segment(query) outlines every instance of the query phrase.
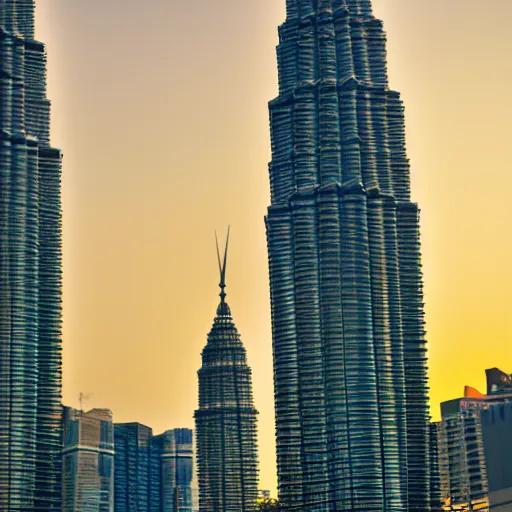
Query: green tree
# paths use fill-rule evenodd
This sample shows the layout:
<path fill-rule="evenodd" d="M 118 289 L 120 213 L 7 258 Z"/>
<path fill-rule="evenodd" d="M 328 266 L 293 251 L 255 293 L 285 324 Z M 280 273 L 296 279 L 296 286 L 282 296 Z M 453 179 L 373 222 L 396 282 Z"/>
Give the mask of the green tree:
<path fill-rule="evenodd" d="M 264 498 L 258 502 L 258 510 L 263 511 L 277 511 L 281 510 L 281 508 L 277 499 L 269 498 Z"/>

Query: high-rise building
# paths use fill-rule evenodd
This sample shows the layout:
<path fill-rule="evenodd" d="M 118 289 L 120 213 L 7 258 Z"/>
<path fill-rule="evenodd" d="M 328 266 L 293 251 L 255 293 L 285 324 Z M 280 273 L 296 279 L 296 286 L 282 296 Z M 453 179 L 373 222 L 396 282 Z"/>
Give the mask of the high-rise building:
<path fill-rule="evenodd" d="M 191 429 L 179 428 L 169 430 L 160 435 L 153 438 L 160 476 L 161 492 L 160 497 L 161 505 L 157 512 L 193 512 L 192 478 L 193 474 L 193 435 Z"/>
<path fill-rule="evenodd" d="M 50 146 L 50 103 L 46 96 L 46 54 L 44 44 L 34 39 L 34 0 L 0 0 L 0 232 L 0 509 L 13 512 L 60 511 L 60 486 L 57 474 L 60 463 L 61 421 L 61 202 L 60 197 L 61 153 Z"/>
<path fill-rule="evenodd" d="M 488 510 L 488 487 L 480 415 L 481 409 L 488 406 L 485 401 L 475 398 L 465 398 L 443 403 L 442 421 L 437 424 L 438 437 L 438 460 L 443 502 L 453 509 L 458 510 Z"/>
<path fill-rule="evenodd" d="M 84 412 L 64 406 L 63 421 L 62 480 L 62 512 L 114 512 L 114 443 L 112 413 L 107 409 L 94 409 L 88 412 Z"/>
<path fill-rule="evenodd" d="M 152 429 L 139 423 L 115 423 L 114 428 L 115 456 L 114 477 L 115 499 L 114 498 L 115 512 L 161 512 L 155 506 L 160 502 L 160 476 L 158 470 L 156 452 L 152 443 Z"/>
<path fill-rule="evenodd" d="M 440 454 L 439 441 L 439 431 L 440 423 L 430 423 L 429 449 L 430 465 L 430 512 L 438 512 L 442 511 L 443 500 L 442 499 L 442 490 L 440 470 L 440 458 L 442 458 L 442 454 Z"/>
<path fill-rule="evenodd" d="M 512 510 L 512 401 L 491 406 L 481 413 L 484 450 L 486 462 L 489 497 L 489 505 L 491 512 L 507 512 Z"/>
<path fill-rule="evenodd" d="M 230 309 L 225 299 L 225 278 L 227 253 L 229 237 L 229 232 L 222 266 L 219 255 L 221 299 L 207 343 L 202 353 L 202 368 L 198 371 L 199 383 L 199 407 L 195 413 L 198 481 L 199 485 L 199 512 L 245 512 L 255 510 L 258 493 L 258 484 L 256 424 L 257 414 L 253 404 L 251 372 L 246 360 L 246 352 L 232 318 Z"/>
<path fill-rule="evenodd" d="M 409 164 L 405 146 L 404 108 L 398 93 L 389 89 L 386 68 L 386 38 L 381 21 L 373 16 L 370 0 L 286 0 L 286 21 L 280 26 L 277 53 L 280 95 L 269 104 L 272 154 L 270 168 L 271 204 L 266 218 L 271 290 L 279 498 L 286 511 L 426 511 L 430 509 L 429 416 L 418 206 L 411 201 Z"/>
<path fill-rule="evenodd" d="M 512 477 L 507 481 L 503 471 L 508 460 L 505 455 L 507 451 L 512 451 L 512 444 L 508 447 L 508 438 L 512 432 L 506 430 L 512 426 L 511 415 L 506 414 L 512 401 L 512 380 L 509 375 L 496 368 L 486 370 L 487 380 L 487 394 L 483 394 L 471 387 L 465 386 L 464 397 L 441 403 L 441 412 L 442 420 L 434 425 L 436 432 L 437 452 L 432 459 L 437 457 L 440 479 L 439 485 L 441 498 L 445 505 L 445 510 L 488 510 L 490 503 L 490 475 L 492 479 L 494 506 L 508 505 L 506 497 L 512 496 L 512 491 L 508 489 L 508 483 L 512 489 Z"/>

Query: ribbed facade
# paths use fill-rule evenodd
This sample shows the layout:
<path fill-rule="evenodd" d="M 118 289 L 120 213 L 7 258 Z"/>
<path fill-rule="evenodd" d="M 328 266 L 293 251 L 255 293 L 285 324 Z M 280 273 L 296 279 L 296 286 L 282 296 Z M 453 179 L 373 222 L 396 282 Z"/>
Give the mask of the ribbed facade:
<path fill-rule="evenodd" d="M 279 96 L 269 103 L 272 151 L 270 167 L 271 203 L 266 217 L 271 289 L 279 497 L 284 510 L 331 512 L 409 511 L 420 512 L 430 510 L 428 396 L 418 206 L 411 201 L 409 167 L 405 146 L 404 108 L 399 95 L 387 87 L 386 38 L 381 22 L 373 16 L 370 0 L 286 0 L 287 19 L 280 27 L 277 51 L 279 74 Z"/>
<path fill-rule="evenodd" d="M 104 409 L 94 409 L 88 412 L 79 411 L 65 406 L 63 417 L 62 485 L 62 512 L 114 512 L 114 443 L 112 414 L 110 410 Z"/>
<path fill-rule="evenodd" d="M 440 431 L 442 424 L 439 422 L 430 423 L 430 435 L 429 439 L 430 459 L 430 481 L 431 491 L 430 496 L 431 512 L 438 512 L 442 511 L 443 499 L 443 488 L 441 482 L 440 465 L 440 461 L 444 459 L 445 454 L 440 452 L 446 447 L 440 445 Z"/>
<path fill-rule="evenodd" d="M 202 353 L 202 366 L 198 373 L 199 379 L 199 407 L 195 414 L 198 480 L 199 486 L 199 512 L 244 512 L 256 510 L 256 502 L 258 493 L 257 442 L 257 413 L 253 404 L 251 372 L 246 360 L 246 352 L 232 318 L 230 309 L 221 293 L 221 298 L 207 344 Z"/>
<path fill-rule="evenodd" d="M 44 45 L 34 40 L 34 0 L 0 0 L 0 352 L 0 509 L 11 512 L 60 511 L 60 482 L 57 474 L 60 463 L 61 423 L 61 202 L 60 197 L 61 153 L 49 145 L 50 104 L 46 96 L 46 54 Z"/>

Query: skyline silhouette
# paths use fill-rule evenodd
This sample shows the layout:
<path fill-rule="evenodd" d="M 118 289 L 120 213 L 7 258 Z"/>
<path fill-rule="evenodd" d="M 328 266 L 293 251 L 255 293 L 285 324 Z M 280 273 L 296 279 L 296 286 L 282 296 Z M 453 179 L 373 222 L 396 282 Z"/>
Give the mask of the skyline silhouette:
<path fill-rule="evenodd" d="M 231 256 L 230 301 L 248 352 L 259 419 L 261 487 L 275 489 L 274 423 L 268 278 L 263 218 L 269 199 L 267 164 L 270 159 L 266 102 L 276 95 L 275 45 L 277 25 L 284 21 L 284 3 L 272 0 L 242 4 L 224 0 L 219 4 L 173 4 L 159 0 L 149 9 L 134 1 L 38 0 L 36 34 L 48 46 L 48 95 L 52 101 L 52 145 L 63 148 L 64 258 L 64 404 L 77 407 L 79 392 L 92 393 L 87 407 L 109 407 L 117 421 L 141 421 L 158 432 L 177 426 L 193 426 L 192 414 L 197 402 L 196 373 L 215 302 L 217 276 L 212 234 L 215 227 L 230 224 L 237 241 Z M 474 0 L 415 2 L 400 0 L 374 0 L 374 10 L 387 32 L 390 87 L 400 90 L 405 104 L 408 155 L 412 163 L 412 195 L 422 208 L 421 223 L 433 417 L 438 417 L 438 402 L 461 394 L 464 383 L 480 388 L 483 367 L 512 366 L 512 353 L 506 342 L 512 330 L 506 305 L 511 303 L 511 245 L 506 235 L 512 217 L 507 202 L 512 157 L 507 152 L 507 123 L 512 113 L 508 92 L 512 69 L 508 56 L 512 46 L 507 20 L 512 13 L 508 0 L 497 0 L 484 9 Z"/>

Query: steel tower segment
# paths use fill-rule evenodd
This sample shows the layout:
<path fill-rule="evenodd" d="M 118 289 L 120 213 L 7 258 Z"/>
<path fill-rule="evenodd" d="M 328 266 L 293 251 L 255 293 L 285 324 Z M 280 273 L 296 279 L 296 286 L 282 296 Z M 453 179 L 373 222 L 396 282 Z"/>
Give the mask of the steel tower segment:
<path fill-rule="evenodd" d="M 226 295 L 225 293 L 226 281 L 225 281 L 227 262 L 227 258 L 229 243 L 230 227 L 228 226 L 226 242 L 224 256 L 222 264 L 220 255 L 217 234 L 215 231 L 215 235 L 217 254 L 219 268 L 220 280 L 219 286 L 221 289 L 220 297 L 222 302 L 224 301 Z"/>
<path fill-rule="evenodd" d="M 287 0 L 287 20 L 280 26 L 278 48 L 279 96 L 269 104 L 272 150 L 270 167 L 271 203 L 266 220 L 269 255 L 273 334 L 278 469 L 280 497 L 286 510 L 323 511 L 427 511 L 429 506 L 427 386 L 419 235 L 418 208 L 410 199 L 409 163 L 406 156 L 403 107 L 398 93 L 388 89 L 385 37 L 381 22 L 373 17 L 370 0 Z"/>
<path fill-rule="evenodd" d="M 49 145 L 50 104 L 46 96 L 46 54 L 44 45 L 34 40 L 34 2 L 30 0 L 0 0 L 0 184 L 0 509 L 12 511 L 60 511 L 60 482 L 58 474 L 60 464 L 61 376 L 61 204 L 60 198 L 61 152 Z"/>
<path fill-rule="evenodd" d="M 251 370 L 247 363 L 246 352 L 237 329 L 233 321 L 230 308 L 225 300 L 225 277 L 229 236 L 229 230 L 222 264 L 217 242 L 217 252 L 220 275 L 221 301 L 218 306 L 216 316 L 205 347 L 202 353 L 202 368 L 198 371 L 199 385 L 199 407 L 195 412 L 198 480 L 199 486 L 199 512 L 247 512 L 256 510 L 256 502 L 258 494 L 257 415 L 253 402 Z"/>

